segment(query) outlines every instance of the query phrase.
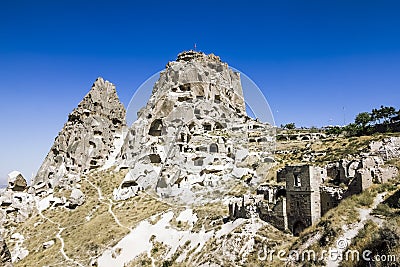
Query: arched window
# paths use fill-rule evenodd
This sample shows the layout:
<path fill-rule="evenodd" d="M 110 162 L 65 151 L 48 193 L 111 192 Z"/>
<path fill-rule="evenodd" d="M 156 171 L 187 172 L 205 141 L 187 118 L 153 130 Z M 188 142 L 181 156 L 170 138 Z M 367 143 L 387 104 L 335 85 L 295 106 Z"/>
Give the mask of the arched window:
<path fill-rule="evenodd" d="M 218 148 L 217 144 L 214 143 L 210 145 L 210 147 L 209 152 L 212 153 L 218 153 Z"/>

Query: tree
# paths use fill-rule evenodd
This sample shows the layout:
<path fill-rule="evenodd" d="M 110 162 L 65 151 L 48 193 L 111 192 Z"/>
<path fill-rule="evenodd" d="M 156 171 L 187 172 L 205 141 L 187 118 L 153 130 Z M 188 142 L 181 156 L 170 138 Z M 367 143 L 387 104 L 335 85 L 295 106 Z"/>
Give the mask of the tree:
<path fill-rule="evenodd" d="M 286 129 L 291 130 L 296 128 L 295 123 L 287 123 L 289 124 L 282 125 L 280 126 L 284 129 Z"/>
<path fill-rule="evenodd" d="M 380 123 L 380 121 L 382 118 L 382 113 L 380 109 L 372 109 L 371 118 L 371 120 L 375 122 L 376 123 Z"/>
<path fill-rule="evenodd" d="M 356 136 L 360 134 L 362 129 L 361 128 L 360 126 L 354 123 L 351 123 L 347 125 L 348 126 L 343 127 L 344 131 L 345 131 L 347 136 Z"/>
<path fill-rule="evenodd" d="M 331 135 L 338 135 L 342 134 L 344 130 L 343 127 L 337 126 L 331 126 L 326 129 L 326 134 Z"/>
<path fill-rule="evenodd" d="M 381 123 L 382 118 L 383 120 L 384 123 L 388 123 L 389 122 L 391 118 L 395 117 L 396 113 L 396 109 L 393 107 L 388 107 L 381 105 L 382 106 L 378 109 L 373 109 L 372 112 L 372 120 L 376 122 Z"/>
<path fill-rule="evenodd" d="M 390 119 L 396 115 L 396 109 L 393 107 L 387 107 L 381 106 L 381 114 L 384 121 L 384 123 L 388 123 L 390 120 Z"/>
<path fill-rule="evenodd" d="M 361 112 L 363 113 L 360 113 L 356 116 L 355 121 L 356 124 L 362 126 L 364 129 L 366 126 L 366 125 L 372 122 L 372 117 L 370 113 L 366 112 Z"/>
<path fill-rule="evenodd" d="M 399 110 L 397 111 L 396 111 L 395 115 L 391 118 L 391 122 L 393 123 L 398 122 L 400 121 L 400 110 Z"/>

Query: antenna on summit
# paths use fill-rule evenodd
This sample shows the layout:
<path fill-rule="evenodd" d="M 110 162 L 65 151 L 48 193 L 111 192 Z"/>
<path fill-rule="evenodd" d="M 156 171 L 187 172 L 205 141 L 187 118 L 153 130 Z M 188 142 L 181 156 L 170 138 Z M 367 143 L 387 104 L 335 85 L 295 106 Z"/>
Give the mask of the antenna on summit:
<path fill-rule="evenodd" d="M 196 43 L 194 43 L 194 51 L 196 51 L 197 47 Z"/>

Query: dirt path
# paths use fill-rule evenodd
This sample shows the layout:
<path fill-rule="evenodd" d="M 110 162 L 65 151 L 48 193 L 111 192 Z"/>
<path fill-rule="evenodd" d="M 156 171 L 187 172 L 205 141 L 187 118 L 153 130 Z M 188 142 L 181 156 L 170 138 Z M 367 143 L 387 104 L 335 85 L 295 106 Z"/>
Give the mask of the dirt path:
<path fill-rule="evenodd" d="M 376 208 L 378 204 L 382 202 L 386 192 L 377 195 L 374 200 L 372 206 L 368 208 L 359 209 L 360 221 L 352 225 L 348 225 L 344 227 L 345 231 L 336 241 L 336 245 L 335 249 L 338 251 L 338 255 L 342 255 L 342 254 L 347 248 L 351 243 L 352 239 L 356 237 L 358 233 L 364 226 L 367 220 L 371 219 L 379 225 L 381 225 L 382 221 L 375 217 L 369 214 L 373 211 L 372 210 Z M 328 257 L 326 266 L 331 267 L 338 267 L 341 262 L 343 257 L 336 259 Z"/>
<path fill-rule="evenodd" d="M 108 211 L 113 218 L 116 224 L 121 227 L 127 229 L 131 234 L 132 230 L 132 229 L 122 224 L 118 218 L 115 214 L 112 209 L 113 204 L 114 204 L 112 200 L 108 198 L 108 202 L 105 201 L 101 189 L 90 181 L 85 177 L 83 179 L 87 181 L 93 188 L 95 188 L 98 193 L 98 200 L 103 204 L 108 206 Z M 152 254 L 148 254 L 148 257 L 151 259 L 152 263 L 152 267 L 155 267 L 155 259 L 150 255 Z"/>
<path fill-rule="evenodd" d="M 95 188 L 98 193 L 98 200 L 103 204 L 108 206 L 108 211 L 113 218 L 117 225 L 130 231 L 131 233 L 131 228 L 128 227 L 123 225 L 115 214 L 112 209 L 113 204 L 114 204 L 111 199 L 108 199 L 108 202 L 104 201 L 104 198 L 101 189 L 85 177 L 83 179 L 89 183 L 93 188 Z"/>
<path fill-rule="evenodd" d="M 52 224 L 56 225 L 59 230 L 55 237 L 61 242 L 60 252 L 65 259 L 66 260 L 76 265 L 77 266 L 84 267 L 84 265 L 83 265 L 69 257 L 66 254 L 64 250 L 65 245 L 64 240 L 61 235 L 65 228 L 60 225 L 60 224 L 55 222 L 43 214 L 41 209 L 40 209 L 37 200 L 36 203 L 36 207 L 40 216 Z"/>

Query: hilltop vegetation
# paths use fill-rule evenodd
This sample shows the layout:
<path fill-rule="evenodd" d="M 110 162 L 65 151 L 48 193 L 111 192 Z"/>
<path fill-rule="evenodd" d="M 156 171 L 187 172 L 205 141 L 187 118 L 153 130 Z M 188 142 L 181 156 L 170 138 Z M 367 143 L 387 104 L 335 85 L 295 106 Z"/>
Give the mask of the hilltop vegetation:
<path fill-rule="evenodd" d="M 326 132 L 329 134 L 334 134 L 336 135 L 343 134 L 346 136 L 352 136 L 371 135 L 377 133 L 381 133 L 400 132 L 400 110 L 397 110 L 393 107 L 382 106 L 378 109 L 374 109 L 370 112 L 361 112 L 355 117 L 354 122 L 347 125 L 343 127 L 337 126 L 333 127 L 329 127 Z"/>

